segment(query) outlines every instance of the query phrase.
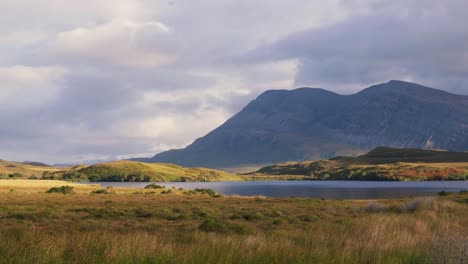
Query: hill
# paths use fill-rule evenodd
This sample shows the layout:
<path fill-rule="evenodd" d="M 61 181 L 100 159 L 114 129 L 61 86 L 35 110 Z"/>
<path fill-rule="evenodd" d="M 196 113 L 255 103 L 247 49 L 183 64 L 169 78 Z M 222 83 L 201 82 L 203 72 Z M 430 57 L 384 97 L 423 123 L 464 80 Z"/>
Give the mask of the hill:
<path fill-rule="evenodd" d="M 68 170 L 54 173 L 50 175 L 50 178 L 79 181 L 88 181 L 97 182 L 101 181 L 118 182 L 141 182 L 160 181 L 164 182 L 177 181 L 233 181 L 242 180 L 240 176 L 227 173 L 223 171 L 203 168 L 186 168 L 172 164 L 166 164 L 146 163 L 130 161 L 118 161 L 112 162 L 102 163 L 90 166 L 78 166 Z"/>
<path fill-rule="evenodd" d="M 468 162 L 468 152 L 457 152 L 437 150 L 411 149 L 406 149 L 383 147 L 378 147 L 366 154 L 356 157 L 341 157 L 331 158 L 334 160 L 356 164 L 384 164 L 402 162 L 443 163 L 447 163 Z"/>
<path fill-rule="evenodd" d="M 52 167 L 42 163 L 36 162 L 32 163 L 26 162 L 23 163 L 0 160 L 0 178 L 41 178 L 44 172 L 57 172 L 62 170 L 65 168 L 58 168 Z"/>
<path fill-rule="evenodd" d="M 352 95 L 341 95 L 323 89 L 303 88 L 292 90 L 274 90 L 266 91 L 222 125 L 183 149 L 162 152 L 149 159 L 137 159 L 146 162 L 167 162 L 187 166 L 200 166 L 220 168 L 275 163 L 287 161 L 315 160 L 340 156 L 352 156 L 364 153 L 378 146 L 405 148 L 442 149 L 457 151 L 468 151 L 468 96 L 454 94 L 408 82 L 392 81 L 373 86 Z"/>
<path fill-rule="evenodd" d="M 367 154 L 357 157 L 339 157 L 327 160 L 299 162 L 294 162 L 282 163 L 264 167 L 254 173 L 264 175 L 295 175 L 308 176 L 302 179 L 331 180 L 393 180 L 397 181 L 444 180 L 468 180 L 468 153 L 464 153 L 411 149 L 377 148 Z"/>
<path fill-rule="evenodd" d="M 240 176 L 228 173 L 224 171 L 204 168 L 187 168 L 172 164 L 154 163 L 146 163 L 130 161 L 119 161 L 96 164 L 91 166 L 83 165 L 62 168 L 47 166 L 39 166 L 40 162 L 33 165 L 22 163 L 0 160 L 0 178 L 7 179 L 11 178 L 20 179 L 32 178 L 37 179 L 80 181 L 91 181 L 95 182 L 102 181 L 134 182 L 143 181 L 162 181 L 166 182 L 175 181 L 237 181 L 242 180 Z"/>

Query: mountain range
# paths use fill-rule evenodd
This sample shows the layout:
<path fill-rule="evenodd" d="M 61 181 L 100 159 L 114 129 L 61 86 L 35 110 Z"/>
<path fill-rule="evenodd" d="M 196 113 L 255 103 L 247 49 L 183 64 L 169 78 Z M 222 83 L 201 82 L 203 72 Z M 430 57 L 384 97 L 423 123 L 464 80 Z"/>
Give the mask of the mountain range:
<path fill-rule="evenodd" d="M 389 82 L 372 86 L 352 95 L 342 95 L 319 88 L 300 88 L 292 90 L 269 90 L 259 96 L 226 122 L 203 137 L 196 140 L 184 149 L 171 150 L 160 153 L 151 158 L 137 160 L 148 162 L 165 162 L 194 167 L 199 166 L 221 168 L 241 166 L 270 164 L 287 161 L 315 160 L 340 156 L 356 156 L 379 146 L 404 148 L 439 149 L 458 151 L 468 151 L 468 96 L 454 94 L 412 83 L 394 80 Z"/>

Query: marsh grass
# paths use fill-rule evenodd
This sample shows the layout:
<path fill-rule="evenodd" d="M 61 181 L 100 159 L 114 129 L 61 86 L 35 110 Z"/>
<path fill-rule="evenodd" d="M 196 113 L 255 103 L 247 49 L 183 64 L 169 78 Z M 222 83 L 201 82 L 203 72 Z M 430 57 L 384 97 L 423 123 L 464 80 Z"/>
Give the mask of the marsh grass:
<path fill-rule="evenodd" d="M 226 197 L 214 198 L 208 195 L 184 195 L 182 191 L 176 189 L 167 194 L 134 194 L 116 189 L 116 194 L 103 196 L 80 193 L 69 195 L 52 196 L 43 192 L 27 194 L 0 193 L 0 263 L 264 263 L 467 263 L 468 241 L 468 206 L 466 194 L 455 194 L 445 197 L 369 201 L 333 201 L 309 199 L 262 199 L 239 197 Z"/>

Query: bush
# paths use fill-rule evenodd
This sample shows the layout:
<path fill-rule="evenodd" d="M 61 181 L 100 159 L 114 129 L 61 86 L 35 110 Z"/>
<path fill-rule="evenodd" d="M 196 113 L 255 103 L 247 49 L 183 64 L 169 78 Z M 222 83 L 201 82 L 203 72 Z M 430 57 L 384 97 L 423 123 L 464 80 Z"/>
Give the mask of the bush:
<path fill-rule="evenodd" d="M 422 198 L 417 198 L 411 201 L 405 203 L 396 208 L 398 213 L 413 213 L 419 210 L 426 208 L 426 209 L 435 207 L 434 206 L 434 200 L 433 198 L 425 197 L 420 197 Z"/>
<path fill-rule="evenodd" d="M 147 185 L 143 188 L 146 189 L 164 189 L 167 187 L 159 185 L 155 183 L 153 183 L 148 185 Z"/>
<path fill-rule="evenodd" d="M 9 174 L 8 176 L 10 179 L 14 179 L 23 178 L 23 175 L 19 173 L 11 173 L 13 174 Z"/>
<path fill-rule="evenodd" d="M 227 232 L 227 228 L 226 224 L 218 220 L 212 219 L 207 219 L 199 226 L 199 230 L 206 232 L 226 233 Z"/>
<path fill-rule="evenodd" d="M 459 193 L 459 195 L 468 195 L 468 190 L 460 190 Z"/>
<path fill-rule="evenodd" d="M 46 193 L 51 193 L 68 194 L 75 194 L 74 187 L 68 186 L 63 186 L 61 187 L 54 187 L 49 189 Z"/>
<path fill-rule="evenodd" d="M 250 232 L 250 231 L 247 227 L 235 224 L 226 223 L 226 222 L 216 219 L 207 219 L 199 226 L 199 230 L 202 231 L 206 232 L 223 233 L 230 233 L 245 234 Z"/>
<path fill-rule="evenodd" d="M 451 192 L 448 192 L 444 190 L 445 191 L 441 191 L 437 194 L 440 196 L 448 196 L 452 194 Z"/>
<path fill-rule="evenodd" d="M 208 195 L 212 197 L 216 197 L 217 198 L 222 197 L 222 195 L 218 193 L 211 189 L 207 188 L 196 188 L 196 189 L 188 191 L 187 194 L 204 194 Z"/>
<path fill-rule="evenodd" d="M 379 213 L 388 211 L 388 206 L 375 202 L 370 202 L 363 208 L 365 212 L 372 213 Z"/>
<path fill-rule="evenodd" d="M 91 194 L 115 194 L 115 190 L 111 187 L 107 187 L 106 189 L 103 189 L 92 191 Z"/>
<path fill-rule="evenodd" d="M 134 214 L 135 212 L 136 217 L 143 218 L 149 218 L 153 216 L 154 215 L 150 212 L 140 208 L 136 209 L 134 209 Z"/>

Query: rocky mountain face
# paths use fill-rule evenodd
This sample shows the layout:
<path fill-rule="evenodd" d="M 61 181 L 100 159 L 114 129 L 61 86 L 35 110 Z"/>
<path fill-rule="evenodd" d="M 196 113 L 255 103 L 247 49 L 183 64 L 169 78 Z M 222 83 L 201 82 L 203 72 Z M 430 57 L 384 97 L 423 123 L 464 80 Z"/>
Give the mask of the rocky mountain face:
<path fill-rule="evenodd" d="M 313 88 L 301 88 L 293 90 L 268 90 L 251 102 L 242 110 L 222 125 L 184 149 L 165 151 L 142 161 L 175 163 L 186 166 L 224 167 L 267 164 L 287 161 L 314 160 L 318 159 L 361 154 L 379 146 L 406 148 L 441 149 L 460 151 L 468 151 L 468 96 L 453 94 L 412 83 L 400 81 L 392 81 L 370 87 L 352 95 L 340 95 L 326 90 Z"/>

